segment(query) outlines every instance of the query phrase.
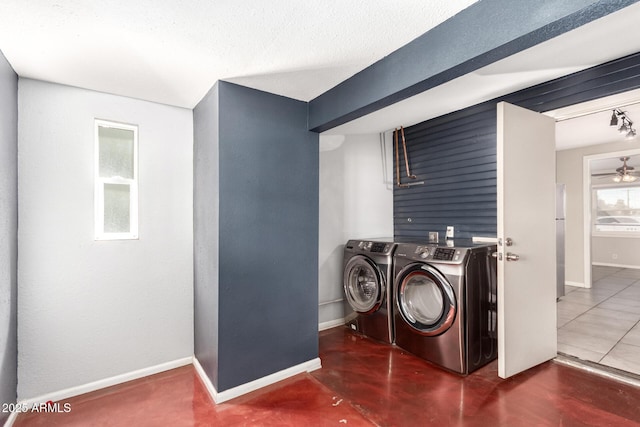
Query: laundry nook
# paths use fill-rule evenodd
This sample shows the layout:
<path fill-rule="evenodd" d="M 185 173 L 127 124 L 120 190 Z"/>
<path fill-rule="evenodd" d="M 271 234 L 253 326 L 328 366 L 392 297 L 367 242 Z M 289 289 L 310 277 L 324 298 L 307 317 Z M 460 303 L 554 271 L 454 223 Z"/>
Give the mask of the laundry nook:
<path fill-rule="evenodd" d="M 416 426 L 635 425 L 640 423 L 640 211 L 640 1 L 544 0 L 533 2 L 490 0 L 260 2 L 256 1 L 5 1 L 0 6 L 0 421 L 1 426 Z"/>

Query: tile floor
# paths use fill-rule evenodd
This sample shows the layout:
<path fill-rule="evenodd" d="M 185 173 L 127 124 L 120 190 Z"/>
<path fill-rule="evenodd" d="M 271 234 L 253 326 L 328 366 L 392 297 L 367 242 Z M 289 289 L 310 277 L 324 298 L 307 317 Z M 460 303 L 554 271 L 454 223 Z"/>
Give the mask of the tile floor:
<path fill-rule="evenodd" d="M 499 379 L 495 361 L 465 377 L 446 372 L 394 346 L 379 343 L 353 333 L 344 326 L 320 332 L 319 343 L 322 368 L 313 372 L 299 375 L 218 405 L 211 401 L 192 366 L 187 366 L 65 400 L 72 410 L 67 413 L 24 413 L 19 415 L 14 427 L 60 426 L 69 427 L 121 427 L 261 426 L 314 426 L 408 426 L 514 427 L 527 426 L 640 426 L 640 389 L 552 361 L 540 365 L 506 380 Z"/>
<path fill-rule="evenodd" d="M 593 266 L 593 285 L 590 289 L 567 286 L 565 290 L 566 294 L 557 304 L 558 316 L 558 352 L 632 373 L 640 376 L 640 269 L 627 269 L 612 267 Z"/>

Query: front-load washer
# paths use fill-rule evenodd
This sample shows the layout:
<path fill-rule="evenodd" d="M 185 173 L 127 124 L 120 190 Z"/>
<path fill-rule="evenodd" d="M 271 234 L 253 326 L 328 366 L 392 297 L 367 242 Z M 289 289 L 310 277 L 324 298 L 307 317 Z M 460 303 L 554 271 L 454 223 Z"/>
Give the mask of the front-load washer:
<path fill-rule="evenodd" d="M 415 355 L 453 372 L 465 375 L 497 358 L 497 279 L 496 260 L 491 254 L 496 252 L 496 245 L 477 245 L 469 241 L 457 241 L 440 244 L 397 244 L 394 258 L 394 308 L 395 342 L 397 346 Z"/>
<path fill-rule="evenodd" d="M 353 330 L 376 340 L 387 343 L 393 343 L 392 283 L 393 273 L 393 253 L 396 245 L 391 239 L 386 240 L 349 240 L 344 247 L 343 277 L 345 324 Z"/>

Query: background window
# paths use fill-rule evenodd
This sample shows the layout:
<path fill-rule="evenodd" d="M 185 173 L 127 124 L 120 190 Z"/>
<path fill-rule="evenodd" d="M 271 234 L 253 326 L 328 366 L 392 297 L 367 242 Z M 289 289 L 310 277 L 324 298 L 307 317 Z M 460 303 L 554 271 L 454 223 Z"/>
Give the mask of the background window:
<path fill-rule="evenodd" d="M 629 235 L 640 234 L 640 185 L 627 186 L 611 188 L 597 188 L 593 190 L 595 211 L 593 216 L 594 220 L 594 232 L 608 234 L 625 234 Z"/>
<path fill-rule="evenodd" d="M 95 189 L 95 240 L 122 239 L 138 239 L 137 194 L 138 190 L 137 175 L 137 160 L 138 130 L 136 126 L 96 120 L 95 125 L 96 130 Z"/>

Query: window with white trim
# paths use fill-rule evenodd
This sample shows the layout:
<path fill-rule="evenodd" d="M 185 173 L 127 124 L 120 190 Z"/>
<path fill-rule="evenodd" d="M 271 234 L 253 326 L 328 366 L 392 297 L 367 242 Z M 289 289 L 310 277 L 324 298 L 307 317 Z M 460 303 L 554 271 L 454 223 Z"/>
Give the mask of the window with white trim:
<path fill-rule="evenodd" d="M 640 236 L 640 185 L 637 184 L 627 185 L 608 186 L 594 186 L 592 192 L 594 211 L 592 215 L 593 221 L 593 234 L 603 236 L 620 236 L 633 237 Z"/>
<path fill-rule="evenodd" d="M 105 121 L 95 119 L 95 240 L 138 239 L 138 126 Z"/>

